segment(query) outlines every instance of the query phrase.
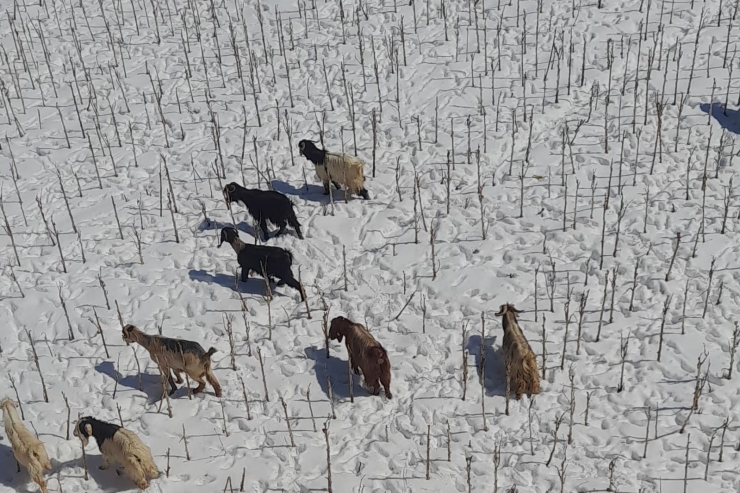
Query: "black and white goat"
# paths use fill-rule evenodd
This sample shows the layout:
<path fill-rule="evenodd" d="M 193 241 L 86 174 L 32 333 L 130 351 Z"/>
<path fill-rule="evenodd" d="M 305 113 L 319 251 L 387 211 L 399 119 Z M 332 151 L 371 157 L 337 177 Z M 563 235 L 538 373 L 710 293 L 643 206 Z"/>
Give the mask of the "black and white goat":
<path fill-rule="evenodd" d="M 294 211 L 294 205 L 288 197 L 276 191 L 253 189 L 247 189 L 233 182 L 224 187 L 223 194 L 227 205 L 240 201 L 247 209 L 250 215 L 257 220 L 264 235 L 265 241 L 269 238 L 268 233 L 267 220 L 280 228 L 275 236 L 284 234 L 287 224 L 294 228 L 298 237 L 303 239 L 299 223 Z"/>
<path fill-rule="evenodd" d="M 73 434 L 82 441 L 83 446 L 87 445 L 90 437 L 94 437 L 102 454 L 103 463 L 99 468 L 105 471 L 112 461 L 120 465 L 116 473 L 124 472 L 142 491 L 149 487 L 149 478 L 156 478 L 159 474 L 150 450 L 140 439 L 136 434 L 117 425 L 99 420 L 90 416 L 80 418 L 76 424 Z"/>
<path fill-rule="evenodd" d="M 275 278 L 279 279 L 278 286 L 287 285 L 298 291 L 301 296 L 301 301 L 305 301 L 305 294 L 300 283 L 295 278 L 291 269 L 293 258 L 292 254 L 287 250 L 282 248 L 269 246 L 248 244 L 241 241 L 235 228 L 231 227 L 224 227 L 221 231 L 219 249 L 224 242 L 229 243 L 237 254 L 238 262 L 241 268 L 241 282 L 247 282 L 251 270 L 271 281 Z"/>
<path fill-rule="evenodd" d="M 322 181 L 324 188 L 324 195 L 329 195 L 331 182 L 338 190 L 342 184 L 349 192 L 356 193 L 366 199 L 370 198 L 368 191 L 364 188 L 364 162 L 356 157 L 341 153 L 333 153 L 322 149 L 318 149 L 311 140 L 301 140 L 298 145 L 300 154 L 305 157 L 314 164 L 317 176 Z"/>

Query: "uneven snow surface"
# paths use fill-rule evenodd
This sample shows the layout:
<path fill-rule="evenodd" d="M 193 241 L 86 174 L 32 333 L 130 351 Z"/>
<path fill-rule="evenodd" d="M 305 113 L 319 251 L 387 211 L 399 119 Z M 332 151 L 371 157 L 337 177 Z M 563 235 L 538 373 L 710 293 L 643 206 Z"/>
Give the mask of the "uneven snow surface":
<path fill-rule="evenodd" d="M 5 217 L 0 237 L 0 397 L 20 398 L 27 426 L 38 433 L 52 459 L 49 492 L 135 491 L 128 478 L 97 469 L 102 459 L 93 439 L 86 450 L 90 479 L 84 480 L 81 443 L 67 431 L 69 401 L 72 426 L 79 413 L 126 426 L 148 444 L 162 473 L 148 488 L 154 492 L 218 492 L 242 486 L 247 493 L 328 491 L 327 440 L 321 428 L 328 427 L 333 492 L 492 492 L 559 492 L 601 492 L 627 492 L 732 492 L 740 488 L 739 362 L 730 363 L 740 290 L 739 202 L 732 185 L 736 133 L 740 132 L 736 50 L 740 37 L 737 1 L 668 1 L 444 0 L 397 4 L 392 0 L 290 1 L 2 0 L 0 65 L 0 175 Z M 239 284 L 247 312 L 233 283 L 237 257 L 228 245 L 218 250 L 218 228 L 236 223 L 243 241 L 253 242 L 253 221 L 240 203 L 229 213 L 219 189 L 232 182 L 284 192 L 294 203 L 306 240 L 289 233 L 268 242 L 291 250 L 308 296 L 310 318 L 296 291 L 275 284 L 269 310 L 261 277 Z M 210 387 L 190 400 L 184 385 L 164 403 L 158 369 L 142 346 L 123 344 L 117 306 L 123 323 L 217 348 L 212 362 L 225 394 L 218 400 Z M 323 298 L 331 318 L 342 315 L 365 325 L 388 351 L 393 368 L 392 399 L 372 396 L 356 376 L 351 403 L 345 345 L 332 342 L 326 359 Z M 522 310 L 519 322 L 540 364 L 546 348 L 546 373 L 539 396 L 506 403 L 501 320 L 494 315 L 505 302 Z M 311 163 L 297 153 L 299 139 L 319 140 L 323 124 L 325 148 L 362 157 L 371 200 L 324 195 Z M 38 491 L 25 470 L 17 474 L 7 434 L 0 431 L 0 493 Z M 234 365 L 225 321 L 232 317 Z M 48 391 L 46 402 L 29 335 Z M 373 111 L 378 128 L 373 165 Z M 249 420 L 241 381 L 249 398 Z"/>

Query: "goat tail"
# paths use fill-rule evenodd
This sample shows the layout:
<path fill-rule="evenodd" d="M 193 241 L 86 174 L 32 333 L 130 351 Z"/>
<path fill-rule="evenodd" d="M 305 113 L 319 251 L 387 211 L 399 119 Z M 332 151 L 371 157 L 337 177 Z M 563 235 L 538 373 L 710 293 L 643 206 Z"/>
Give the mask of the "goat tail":
<path fill-rule="evenodd" d="M 52 466 L 50 461 L 43 447 L 41 450 L 37 450 L 33 452 L 33 455 L 44 470 L 51 470 Z"/>
<path fill-rule="evenodd" d="M 210 363 L 210 359 L 215 352 L 216 354 L 217 350 L 213 347 L 212 347 L 204 354 L 203 358 L 209 362 L 207 363 Z"/>

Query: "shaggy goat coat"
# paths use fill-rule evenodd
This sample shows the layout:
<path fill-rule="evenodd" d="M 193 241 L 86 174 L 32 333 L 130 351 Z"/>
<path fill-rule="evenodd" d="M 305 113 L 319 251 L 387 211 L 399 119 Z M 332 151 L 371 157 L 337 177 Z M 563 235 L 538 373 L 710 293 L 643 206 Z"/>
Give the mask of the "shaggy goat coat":
<path fill-rule="evenodd" d="M 227 205 L 236 202 L 241 202 L 247 209 L 250 215 L 258 221 L 264 236 L 265 240 L 269 239 L 269 232 L 267 226 L 267 220 L 280 228 L 275 236 L 283 235 L 288 224 L 295 230 L 298 237 L 303 239 L 299 223 L 294 210 L 294 205 L 289 198 L 281 193 L 270 190 L 247 189 L 233 182 L 224 187 L 223 194 Z"/>
<path fill-rule="evenodd" d="M 83 446 L 87 446 L 90 436 L 94 437 L 102 454 L 103 464 L 98 467 L 102 470 L 108 469 L 111 462 L 119 464 L 122 471 L 142 490 L 149 487 L 149 478 L 158 478 L 159 472 L 155 464 L 150 450 L 139 438 L 136 434 L 117 425 L 101 421 L 91 417 L 82 417 L 75 426 L 74 435 L 82 440 Z"/>
<path fill-rule="evenodd" d="M 341 342 L 344 337 L 352 370 L 357 374 L 361 371 L 367 385 L 373 388 L 373 395 L 379 395 L 381 382 L 387 398 L 391 400 L 392 394 L 390 390 L 391 376 L 391 365 L 386 351 L 382 346 L 367 330 L 363 325 L 355 323 L 344 317 L 336 317 L 330 323 L 329 338 Z"/>
<path fill-rule="evenodd" d="M 314 164 L 317 177 L 322 181 L 324 188 L 324 194 L 328 196 L 330 188 L 332 182 L 338 190 L 343 184 L 349 192 L 358 194 L 367 200 L 370 196 L 364 186 L 365 179 L 364 174 L 364 162 L 356 157 L 341 153 L 334 153 L 318 149 L 311 141 L 303 140 L 299 142 L 299 152 Z"/>
<path fill-rule="evenodd" d="M 3 420 L 6 434 L 11 445 L 14 456 L 18 464 L 26 468 L 32 480 L 39 486 L 42 493 L 47 493 L 47 488 L 43 470 L 51 470 L 51 465 L 43 443 L 23 425 L 16 411 L 16 403 L 6 397 L 0 404 L 0 408 L 3 412 Z"/>
<path fill-rule="evenodd" d="M 123 329 L 123 339 L 127 344 L 138 343 L 148 351 L 152 359 L 157 365 L 161 373 L 168 381 L 171 388 L 170 395 L 176 391 L 177 387 L 169 370 L 174 372 L 177 383 L 182 383 L 181 371 L 185 373 L 199 385 L 191 391 L 195 394 L 202 392 L 205 387 L 205 379 L 212 386 L 217 397 L 221 397 L 222 391 L 218 381 L 212 371 L 211 356 L 216 352 L 216 348 L 211 348 L 207 351 L 198 343 L 181 339 L 177 339 L 143 333 L 135 325 L 128 324 Z"/>
<path fill-rule="evenodd" d="M 515 391 L 517 400 L 521 399 L 522 393 L 535 394 L 540 393 L 539 382 L 539 375 L 535 355 L 517 323 L 517 315 L 519 311 L 511 304 L 501 305 L 500 310 L 495 316 L 503 316 L 503 322 L 504 335 L 502 348 L 505 362 L 509 367 L 509 376 L 511 384 L 511 388 Z"/>

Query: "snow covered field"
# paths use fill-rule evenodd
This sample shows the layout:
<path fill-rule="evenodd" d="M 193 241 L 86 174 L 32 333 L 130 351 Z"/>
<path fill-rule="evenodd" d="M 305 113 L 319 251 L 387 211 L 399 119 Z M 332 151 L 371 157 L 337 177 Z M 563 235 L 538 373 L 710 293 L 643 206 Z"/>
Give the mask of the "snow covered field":
<path fill-rule="evenodd" d="M 126 425 L 150 446 L 162 474 L 148 489 L 161 492 L 213 492 L 243 485 L 245 492 L 327 492 L 327 425 L 333 492 L 492 492 L 549 492 L 601 492 L 636 492 L 728 492 L 740 489 L 738 357 L 730 364 L 740 288 L 738 249 L 740 205 L 732 183 L 738 114 L 737 1 L 516 1 L 325 1 L 43 0 L 39 3 L 2 2 L 0 72 L 0 176 L 6 228 L 0 232 L 0 397 L 19 395 L 27 426 L 33 426 L 52 458 L 49 491 L 132 491 L 133 482 L 99 469 L 101 455 L 93 443 L 86 448 L 90 477 L 84 481 L 81 442 L 67 433 L 66 395 L 73 422 L 79 413 Z M 219 249 L 216 228 L 233 222 L 219 189 L 231 181 L 265 189 L 267 180 L 294 201 L 306 240 L 288 234 L 268 242 L 292 251 L 308 295 L 311 318 L 294 290 L 274 286 L 269 314 L 261 278 L 239 284 L 247 306 L 248 332 L 234 281 L 236 258 L 229 246 Z M 212 359 L 225 396 L 218 400 L 210 390 L 190 399 L 183 387 L 164 405 L 158 371 L 143 348 L 123 344 L 116 306 L 124 323 L 219 349 Z M 356 381 L 351 404 L 346 349 L 334 342 L 326 359 L 322 296 L 332 317 L 342 315 L 364 324 L 388 350 L 393 367 L 392 400 L 373 396 Z M 506 416 L 501 320 L 494 316 L 502 303 L 513 303 L 540 364 L 546 347 L 546 376 L 535 399 L 512 400 Z M 332 205 L 296 144 L 303 138 L 317 140 L 324 120 L 326 148 L 363 157 L 370 201 L 336 194 Z M 0 431 L 0 492 L 39 491 L 25 472 L 17 473 L 9 442 Z M 240 204 L 232 209 L 243 240 L 252 241 L 252 219 Z M 231 361 L 225 317 L 232 317 L 236 370 Z M 48 403 L 32 355 L 31 336 L 48 393 Z M 250 417 L 245 406 L 241 380 L 248 392 Z M 294 448 L 281 401 L 287 406 Z"/>

